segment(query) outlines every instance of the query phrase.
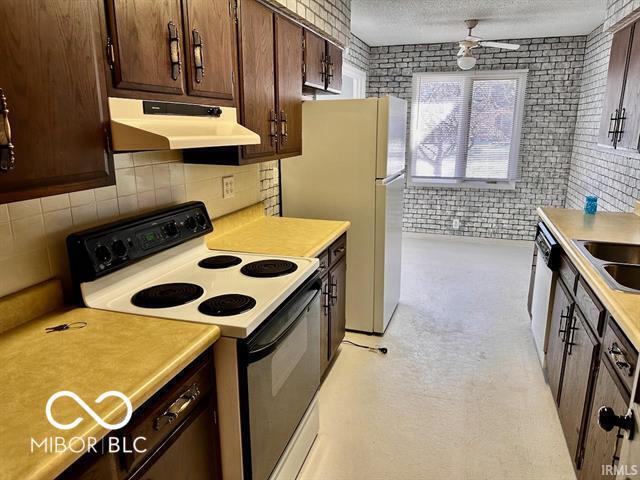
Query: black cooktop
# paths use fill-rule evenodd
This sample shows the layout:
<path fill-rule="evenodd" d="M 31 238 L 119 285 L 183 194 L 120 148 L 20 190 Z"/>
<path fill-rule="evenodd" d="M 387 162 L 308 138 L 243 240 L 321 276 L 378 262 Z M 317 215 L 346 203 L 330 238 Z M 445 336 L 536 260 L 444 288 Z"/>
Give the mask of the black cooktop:
<path fill-rule="evenodd" d="M 295 272 L 297 269 L 297 265 L 291 261 L 279 259 L 270 259 L 268 260 L 263 260 L 254 262 L 244 265 L 241 269 L 241 273 L 251 277 L 264 278 L 277 277 L 289 274 Z"/>
<path fill-rule="evenodd" d="M 204 301 L 199 305 L 198 309 L 201 313 L 212 316 L 233 316 L 247 311 L 251 309 L 256 305 L 256 300 L 249 296 L 240 294 L 226 294 L 224 295 L 216 296 Z"/>
<path fill-rule="evenodd" d="M 133 305 L 144 308 L 167 308 L 182 305 L 190 302 L 198 298 L 204 294 L 204 290 L 198 285 L 187 283 L 167 283 L 153 286 L 142 290 L 136 293 L 131 299 Z"/>
<path fill-rule="evenodd" d="M 231 267 L 239 264 L 243 261 L 238 257 L 230 255 L 216 255 L 204 259 L 199 262 L 198 265 L 199 266 L 206 269 L 222 269 Z"/>

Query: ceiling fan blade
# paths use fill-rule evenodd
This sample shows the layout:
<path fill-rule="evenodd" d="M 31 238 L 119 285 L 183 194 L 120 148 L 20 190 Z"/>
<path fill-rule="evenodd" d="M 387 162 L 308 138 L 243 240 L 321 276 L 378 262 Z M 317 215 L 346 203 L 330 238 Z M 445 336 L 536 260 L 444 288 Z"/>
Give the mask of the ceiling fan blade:
<path fill-rule="evenodd" d="M 476 36 L 468 35 L 465 39 L 465 40 L 474 42 L 478 42 L 484 40 L 481 38 Z"/>
<path fill-rule="evenodd" d="M 518 50 L 521 46 L 518 44 L 505 43 L 499 42 L 486 41 L 482 41 L 478 44 L 484 47 L 498 48 L 502 49 L 513 50 Z"/>

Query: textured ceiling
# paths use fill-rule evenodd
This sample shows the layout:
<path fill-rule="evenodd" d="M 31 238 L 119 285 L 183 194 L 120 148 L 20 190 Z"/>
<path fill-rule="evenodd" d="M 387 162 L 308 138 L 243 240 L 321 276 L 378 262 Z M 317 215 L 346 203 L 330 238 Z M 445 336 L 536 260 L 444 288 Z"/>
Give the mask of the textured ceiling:
<path fill-rule="evenodd" d="M 352 0 L 352 32 L 371 46 L 423 43 L 440 43 L 458 41 L 467 35 L 464 19 L 475 18 L 482 20 L 472 33 L 487 40 L 587 34 L 604 22 L 607 0 L 421 0 Z"/>

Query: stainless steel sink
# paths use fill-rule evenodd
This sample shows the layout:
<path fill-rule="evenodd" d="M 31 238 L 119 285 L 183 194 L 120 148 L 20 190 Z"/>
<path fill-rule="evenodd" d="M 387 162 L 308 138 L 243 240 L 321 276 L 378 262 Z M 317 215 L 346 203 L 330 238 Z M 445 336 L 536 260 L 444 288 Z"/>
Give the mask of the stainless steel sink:
<path fill-rule="evenodd" d="M 617 283 L 629 289 L 640 292 L 640 265 L 618 264 L 606 264 L 603 268 Z"/>
<path fill-rule="evenodd" d="M 582 243 L 587 251 L 595 258 L 606 262 L 630 264 L 640 264 L 640 245 L 612 243 L 596 242 L 587 241 Z"/>
<path fill-rule="evenodd" d="M 600 273 L 611 288 L 631 293 L 636 293 L 640 294 L 640 245 L 589 241 L 573 241 L 583 254 Z"/>

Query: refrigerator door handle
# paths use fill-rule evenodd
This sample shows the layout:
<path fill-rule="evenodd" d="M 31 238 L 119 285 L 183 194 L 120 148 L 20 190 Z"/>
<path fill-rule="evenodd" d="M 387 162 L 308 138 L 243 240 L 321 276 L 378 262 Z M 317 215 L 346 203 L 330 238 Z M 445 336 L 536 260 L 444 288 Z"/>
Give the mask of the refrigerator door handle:
<path fill-rule="evenodd" d="M 375 184 L 385 186 L 395 182 L 401 179 L 403 180 L 405 176 L 405 172 L 404 170 L 389 176 L 383 179 L 377 179 Z"/>

